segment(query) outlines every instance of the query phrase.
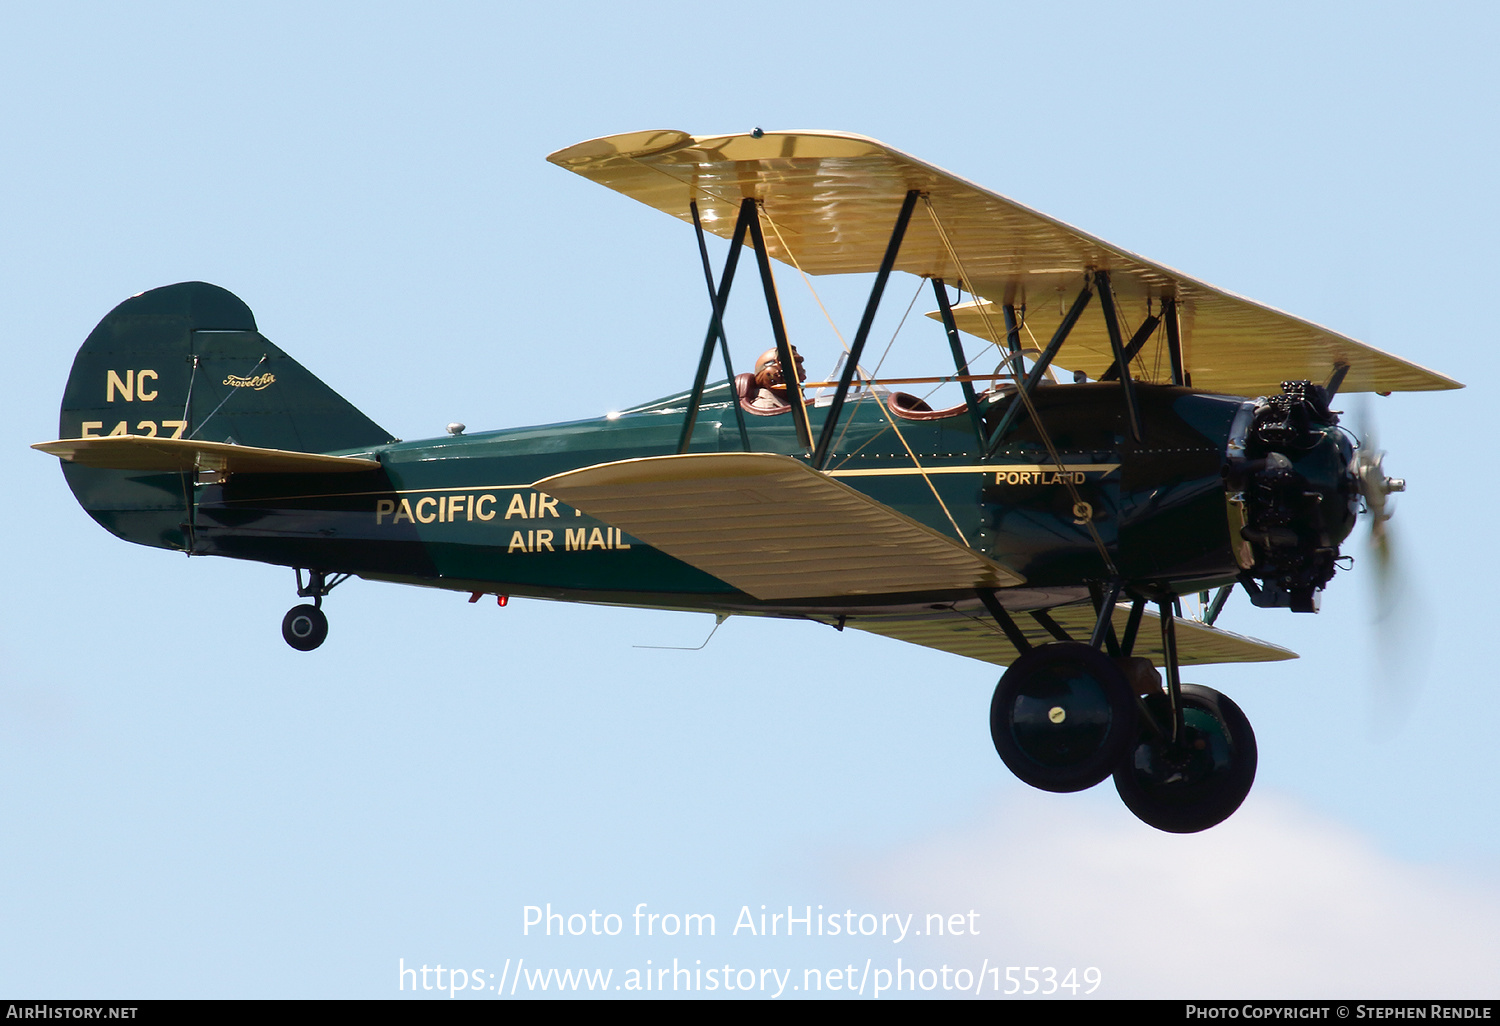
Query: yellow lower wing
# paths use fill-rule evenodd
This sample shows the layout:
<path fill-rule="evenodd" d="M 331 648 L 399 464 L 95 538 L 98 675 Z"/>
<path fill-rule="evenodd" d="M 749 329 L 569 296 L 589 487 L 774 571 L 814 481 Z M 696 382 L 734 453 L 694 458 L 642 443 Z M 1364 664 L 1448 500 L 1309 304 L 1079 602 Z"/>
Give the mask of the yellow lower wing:
<path fill-rule="evenodd" d="M 1017 574 L 944 535 L 789 457 L 769 454 L 731 453 L 672 455 L 601 464 L 537 481 L 534 486 L 764 601 L 939 592 L 1004 587 L 1025 583 Z"/>
<path fill-rule="evenodd" d="M 918 614 L 863 615 L 846 617 L 847 626 L 903 641 L 1000 665 L 1008 665 L 1017 658 L 1017 652 L 992 618 L 981 608 L 968 613 L 953 609 L 924 611 Z M 1175 622 L 1175 639 L 1181 666 L 1214 663 L 1279 661 L 1297 658 L 1296 653 L 1275 645 L 1235 634 L 1179 617 Z M 1091 605 L 1079 604 L 1048 609 L 1048 614 L 1073 638 L 1087 642 L 1096 618 Z M 1140 626 L 1133 654 L 1151 659 L 1157 665 L 1164 663 L 1159 621 L 1153 613 L 1147 612 Z M 1054 637 L 1026 612 L 1012 612 L 1013 619 L 1034 645 L 1054 641 Z M 1128 605 L 1115 608 L 1113 618 L 1117 636 L 1122 636 L 1128 619 Z"/>

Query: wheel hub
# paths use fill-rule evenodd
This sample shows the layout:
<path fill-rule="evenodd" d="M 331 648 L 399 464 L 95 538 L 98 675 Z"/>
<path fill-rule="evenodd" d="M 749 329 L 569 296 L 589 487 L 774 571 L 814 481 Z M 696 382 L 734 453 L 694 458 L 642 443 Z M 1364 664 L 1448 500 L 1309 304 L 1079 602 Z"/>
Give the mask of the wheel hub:
<path fill-rule="evenodd" d="M 998 685 L 991 708 L 991 731 L 998 753 L 1012 772 L 1029 785 L 1055 792 L 1071 792 L 1092 786 L 1108 776 L 1123 757 L 1135 735 L 1135 700 L 1124 677 L 1112 661 L 1087 645 L 1072 642 L 1044 645 L 1025 654 L 1012 665 Z"/>
<path fill-rule="evenodd" d="M 1079 663 L 1062 662 L 1036 672 L 1014 701 L 1010 730 L 1019 747 L 1030 757 L 1042 765 L 1059 768 L 1071 765 L 1097 750 L 1109 731 L 1112 719 L 1109 697 L 1103 685 L 1088 674 Z"/>

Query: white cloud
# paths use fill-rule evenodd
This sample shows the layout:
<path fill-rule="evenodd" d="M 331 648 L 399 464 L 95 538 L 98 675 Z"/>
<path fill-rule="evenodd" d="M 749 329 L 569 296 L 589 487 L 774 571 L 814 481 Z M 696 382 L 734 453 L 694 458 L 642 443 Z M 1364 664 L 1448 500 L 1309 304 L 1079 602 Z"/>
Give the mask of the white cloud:
<path fill-rule="evenodd" d="M 1227 823 L 1199 835 L 1179 836 L 1155 832 L 1091 799 L 1011 793 L 986 818 L 993 826 L 938 837 L 863 866 L 862 881 L 892 905 L 925 911 L 982 909 L 980 937 L 946 942 L 954 957 L 994 964 L 1101 968 L 1105 980 L 1097 996 L 1168 998 L 1432 998 L 1495 997 L 1500 959 L 1500 886 L 1444 867 L 1403 862 L 1381 853 L 1364 837 L 1314 816 L 1276 795 L 1257 794 Z"/>

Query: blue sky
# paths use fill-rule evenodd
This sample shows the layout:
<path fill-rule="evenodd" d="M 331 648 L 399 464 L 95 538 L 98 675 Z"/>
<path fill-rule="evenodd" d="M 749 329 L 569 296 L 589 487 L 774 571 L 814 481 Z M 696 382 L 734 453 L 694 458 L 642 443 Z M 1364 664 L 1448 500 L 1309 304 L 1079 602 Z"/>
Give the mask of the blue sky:
<path fill-rule="evenodd" d="M 526 968 L 656 968 L 809 969 L 880 967 L 1100 969 L 1100 996 L 1492 996 L 1500 936 L 1499 774 L 1490 743 L 1499 706 L 1486 642 L 1495 361 L 1492 324 L 1497 16 L 1488 5 L 1006 4 L 929 15 L 900 4 L 657 7 L 147 3 L 10 5 L 1 14 L 0 325 L 12 383 L 0 412 L 7 574 L 0 662 L 0 992 L 41 997 L 401 997 L 399 967 L 443 964 L 483 983 Z M 287 649 L 276 628 L 294 595 L 289 571 L 129 547 L 79 511 L 52 461 L 25 446 L 51 436 L 72 355 L 97 319 L 131 293 L 180 280 L 212 280 L 248 301 L 264 333 L 397 436 L 421 438 L 458 419 L 474 430 L 595 416 L 686 385 L 707 318 L 695 245 L 687 228 L 545 163 L 545 153 L 590 137 L 643 128 L 741 132 L 755 126 L 863 132 L 1155 260 L 1450 374 L 1468 389 L 1372 400 L 1391 472 L 1409 479 L 1396 520 L 1406 577 L 1396 618 L 1373 627 L 1366 560 L 1334 581 L 1316 618 L 1229 604 L 1223 625 L 1301 651 L 1298 662 L 1194 671 L 1245 709 L 1261 743 L 1257 787 L 1232 821 L 1197 838 L 1163 836 L 1135 822 L 1106 785 L 1078 796 L 1041 795 L 1007 776 L 986 731 L 993 667 L 817 625 L 731 619 L 702 653 L 635 648 L 701 643 L 709 617 L 529 602 L 469 605 L 455 594 L 354 581 L 331 596 L 329 643 L 308 656 Z M 774 938 L 731 932 L 742 907 L 915 916 L 978 913 L 976 936 Z M 715 937 L 540 937 L 522 932 L 525 908 L 714 914 Z M 791 328 L 814 373 L 831 366 L 838 347 L 801 287 L 784 278 Z M 863 283 L 817 282 L 845 334 L 858 317 Z M 929 367 L 942 342 L 924 334 L 887 369 Z"/>

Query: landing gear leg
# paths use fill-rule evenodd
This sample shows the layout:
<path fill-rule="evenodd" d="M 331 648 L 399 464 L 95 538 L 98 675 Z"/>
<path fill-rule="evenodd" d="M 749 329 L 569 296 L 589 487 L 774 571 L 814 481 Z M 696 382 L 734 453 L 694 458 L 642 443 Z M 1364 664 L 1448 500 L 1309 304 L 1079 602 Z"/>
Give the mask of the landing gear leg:
<path fill-rule="evenodd" d="M 300 651 L 311 651 L 320 646 L 327 637 L 328 627 L 327 616 L 321 611 L 321 600 L 336 586 L 349 578 L 350 574 L 337 574 L 330 577 L 323 570 L 308 570 L 308 583 L 303 585 L 302 570 L 296 569 L 298 597 L 313 597 L 313 604 L 301 604 L 294 607 L 283 617 L 282 630 L 284 640 L 292 647 Z"/>
<path fill-rule="evenodd" d="M 1249 721 L 1234 702 L 1212 689 L 1180 682 L 1171 604 L 1163 602 L 1160 607 L 1166 668 L 1166 692 L 1145 698 L 1146 711 L 1136 744 L 1114 773 L 1116 788 L 1127 807 L 1145 823 L 1166 832 L 1189 833 L 1205 830 L 1231 816 L 1251 790 L 1257 765 L 1257 747 Z"/>

